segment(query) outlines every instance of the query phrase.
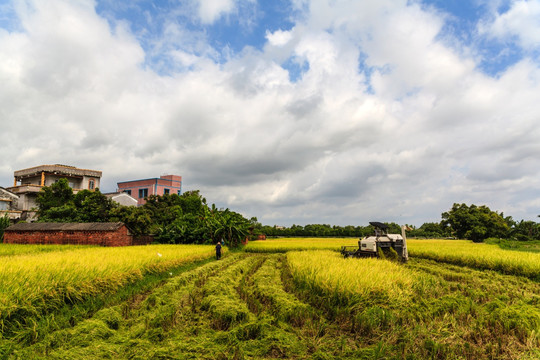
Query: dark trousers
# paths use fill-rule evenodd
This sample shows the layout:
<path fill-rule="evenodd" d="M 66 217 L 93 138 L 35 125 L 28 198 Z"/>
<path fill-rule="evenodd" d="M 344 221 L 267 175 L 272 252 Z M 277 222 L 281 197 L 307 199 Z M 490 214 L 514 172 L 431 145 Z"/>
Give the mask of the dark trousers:
<path fill-rule="evenodd" d="M 221 251 L 216 251 L 216 258 L 218 261 L 221 257 Z"/>

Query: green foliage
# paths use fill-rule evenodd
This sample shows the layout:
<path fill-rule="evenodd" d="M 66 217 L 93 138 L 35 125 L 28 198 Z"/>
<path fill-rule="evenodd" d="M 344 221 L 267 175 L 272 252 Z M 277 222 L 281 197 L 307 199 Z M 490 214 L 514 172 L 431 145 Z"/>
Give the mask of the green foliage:
<path fill-rule="evenodd" d="M 514 222 L 510 216 L 507 220 L 511 227 L 508 236 L 509 239 L 520 241 L 527 241 L 540 240 L 540 224 L 533 221 L 528 221 L 522 220 L 518 222 L 515 221 Z"/>
<path fill-rule="evenodd" d="M 56 207 L 60 207 L 72 203 L 74 195 L 73 196 L 73 191 L 69 186 L 68 179 L 63 178 L 49 187 L 43 187 L 37 197 L 36 201 L 38 205 L 38 215 L 43 215 L 43 213 L 52 208 Z"/>
<path fill-rule="evenodd" d="M 497 237 L 502 238 L 506 236 L 510 228 L 502 214 L 492 211 L 486 206 L 481 206 L 461 204 L 454 203 L 452 209 L 442 214 L 442 220 L 441 224 L 450 228 L 457 238 L 474 240 L 476 242 L 481 242 L 490 237 Z"/>
<path fill-rule="evenodd" d="M 527 252 L 540 253 L 540 240 L 530 240 L 524 241 L 503 239 L 493 238 L 489 238 L 484 241 L 489 244 L 493 244 L 497 245 L 502 249 L 521 251 Z"/>
<path fill-rule="evenodd" d="M 119 221 L 124 223 L 130 230 L 134 235 L 138 235 L 149 234 L 152 224 L 151 212 L 146 209 L 142 207 L 128 206 L 118 206 L 113 208 L 110 212 L 110 216 L 109 220 L 113 222 Z"/>
<path fill-rule="evenodd" d="M 110 221 L 110 216 L 111 210 L 118 206 L 117 204 L 105 196 L 97 188 L 95 191 L 85 190 L 79 191 L 75 196 L 74 201 L 75 209 L 76 207 L 77 218 L 79 222 L 105 222 Z"/>
<path fill-rule="evenodd" d="M 238 213 L 225 209 L 217 219 L 217 227 L 214 233 L 214 237 L 218 239 L 223 239 L 227 245 L 234 248 L 240 246 L 241 242 L 247 238 L 249 232 L 248 231 L 250 223 Z"/>
<path fill-rule="evenodd" d="M 143 206 L 151 215 L 153 230 L 155 232 L 157 241 L 164 243 L 213 243 L 223 239 L 229 247 L 237 247 L 248 235 L 252 223 L 241 215 L 228 209 L 222 210 L 217 209 L 215 205 L 208 206 L 199 191 L 190 191 L 180 195 L 149 196 L 147 203 Z"/>
<path fill-rule="evenodd" d="M 344 237 L 356 237 L 360 238 L 374 233 L 374 229 L 371 225 L 365 226 L 352 226 L 354 225 L 341 226 L 325 224 L 309 224 L 304 226 L 294 224 L 290 227 L 272 226 L 264 226 L 259 223 L 255 222 L 253 224 L 255 234 L 264 234 L 270 237 Z M 399 225 L 395 223 L 387 223 L 391 233 L 401 233 L 401 229 Z"/>
<path fill-rule="evenodd" d="M 410 230 L 412 231 L 407 232 L 407 236 L 413 237 L 428 238 L 439 238 L 451 235 L 450 234 L 440 223 L 429 222 L 424 224 L 416 229 Z"/>
<path fill-rule="evenodd" d="M 38 205 L 38 217 L 40 222 L 104 222 L 111 221 L 111 211 L 118 205 L 104 195 L 97 188 L 95 191 L 83 190 L 74 195 L 67 180 L 63 178 L 49 187 L 46 186 L 41 189 L 36 201 Z"/>
<path fill-rule="evenodd" d="M 6 214 L 2 217 L 0 217 L 0 243 L 4 242 L 3 241 L 4 230 L 10 225 L 10 220 L 7 214 Z"/>

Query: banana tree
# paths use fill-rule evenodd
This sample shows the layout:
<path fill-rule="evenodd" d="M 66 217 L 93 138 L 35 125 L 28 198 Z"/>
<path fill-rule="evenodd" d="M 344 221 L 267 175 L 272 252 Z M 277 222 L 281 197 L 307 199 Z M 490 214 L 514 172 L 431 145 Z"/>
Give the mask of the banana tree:
<path fill-rule="evenodd" d="M 226 209 L 226 210 L 220 212 L 216 220 L 217 220 L 216 228 L 214 232 L 214 239 L 221 239 L 225 240 L 226 245 L 233 248 L 240 246 L 241 242 L 245 240 L 249 233 L 250 223 L 239 214 Z"/>

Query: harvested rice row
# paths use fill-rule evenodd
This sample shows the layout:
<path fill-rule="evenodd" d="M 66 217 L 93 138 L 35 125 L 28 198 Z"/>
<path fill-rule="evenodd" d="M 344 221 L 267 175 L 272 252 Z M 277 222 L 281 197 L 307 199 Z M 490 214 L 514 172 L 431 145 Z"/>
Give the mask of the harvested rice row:
<path fill-rule="evenodd" d="M 250 256 L 232 265 L 228 268 L 212 281 L 206 282 L 202 289 L 203 295 L 203 299 L 201 305 L 201 309 L 210 313 L 214 321 L 215 328 L 224 330 L 229 328 L 233 324 L 247 320 L 251 313 L 248 308 L 246 303 L 241 299 L 237 289 L 243 277 L 249 273 L 253 267 L 257 266 L 264 259 L 257 256 Z"/>
<path fill-rule="evenodd" d="M 213 261 L 184 272 L 167 280 L 164 285 L 154 289 L 140 304 L 136 310 L 132 310 L 128 302 L 98 311 L 92 318 L 82 321 L 72 328 L 57 331 L 49 335 L 42 341 L 33 347 L 27 348 L 21 357 L 30 358 L 36 354 L 48 354 L 46 358 L 62 358 L 74 356 L 78 353 L 79 358 L 92 359 L 110 357 L 112 353 L 114 358 L 132 358 L 136 354 L 146 356 L 148 349 L 153 348 L 155 342 L 160 342 L 167 338 L 171 331 L 183 326 L 187 318 L 198 311 L 200 298 L 193 298 L 200 285 L 206 281 L 213 281 L 220 274 L 233 264 L 237 264 L 244 255 L 238 254 L 230 256 L 226 256 L 220 261 Z"/>
<path fill-rule="evenodd" d="M 293 295 L 286 292 L 283 287 L 283 283 L 281 279 L 281 273 L 283 266 L 280 256 L 276 255 L 269 255 L 266 262 L 260 267 L 253 277 L 254 289 L 253 295 L 261 302 L 268 305 L 273 315 L 283 321 L 290 322 L 297 326 L 301 326 L 307 318 L 313 318 L 313 309 L 307 304 L 300 301 Z"/>

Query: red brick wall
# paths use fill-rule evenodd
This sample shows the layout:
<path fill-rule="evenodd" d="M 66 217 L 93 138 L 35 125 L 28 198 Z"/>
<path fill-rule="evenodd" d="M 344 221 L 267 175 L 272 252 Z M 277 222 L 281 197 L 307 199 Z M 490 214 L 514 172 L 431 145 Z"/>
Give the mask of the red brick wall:
<path fill-rule="evenodd" d="M 154 237 L 151 235 L 141 235 L 137 236 L 133 236 L 132 245 L 146 245 L 150 244 L 154 241 Z"/>
<path fill-rule="evenodd" d="M 123 226 L 115 231 L 27 231 L 8 231 L 4 233 L 4 243 L 23 244 L 60 244 L 83 245 L 118 246 L 125 246 L 132 245 L 133 241 L 132 237 L 129 233 L 127 227 Z"/>

